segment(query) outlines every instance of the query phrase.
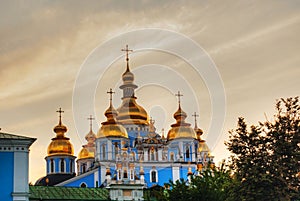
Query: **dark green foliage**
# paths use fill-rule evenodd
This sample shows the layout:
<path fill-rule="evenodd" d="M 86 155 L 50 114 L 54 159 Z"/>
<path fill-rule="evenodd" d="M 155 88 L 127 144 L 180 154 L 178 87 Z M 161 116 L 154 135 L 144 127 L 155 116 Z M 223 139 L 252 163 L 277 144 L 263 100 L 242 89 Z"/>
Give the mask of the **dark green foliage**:
<path fill-rule="evenodd" d="M 249 201 L 254 200 L 282 200 L 286 201 L 291 200 L 300 200 L 299 191 L 299 175 L 300 169 L 299 160 L 300 162 L 299 153 L 300 143 L 299 139 L 300 131 L 300 109 L 298 97 L 295 98 L 281 99 L 276 103 L 276 114 L 272 123 L 268 121 L 261 123 L 257 126 L 252 126 L 248 128 L 243 118 L 239 118 L 237 129 L 230 132 L 230 140 L 226 144 L 228 148 L 233 154 L 231 157 L 231 167 L 235 172 L 236 185 L 231 192 L 231 200 L 245 200 Z"/>
<path fill-rule="evenodd" d="M 167 191 L 167 196 L 165 196 L 168 200 L 187 201 L 224 201 L 229 195 L 229 189 L 233 183 L 232 179 L 230 175 L 230 171 L 226 169 L 224 163 L 219 168 L 209 169 L 204 170 L 200 175 L 196 176 L 192 176 L 190 184 L 188 181 L 182 179 L 177 181 L 174 183 L 170 181 L 167 185 L 171 187 Z"/>

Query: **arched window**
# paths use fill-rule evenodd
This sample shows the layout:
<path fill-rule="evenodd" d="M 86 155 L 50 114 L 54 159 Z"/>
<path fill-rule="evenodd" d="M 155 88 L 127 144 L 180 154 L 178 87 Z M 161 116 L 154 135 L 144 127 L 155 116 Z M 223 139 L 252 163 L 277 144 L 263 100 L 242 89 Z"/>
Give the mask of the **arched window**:
<path fill-rule="evenodd" d="M 154 147 L 151 147 L 149 151 L 149 160 L 151 161 L 155 161 L 155 151 Z"/>
<path fill-rule="evenodd" d="M 54 160 L 52 158 L 50 161 L 50 173 L 54 173 Z"/>
<path fill-rule="evenodd" d="M 85 184 L 84 182 L 80 184 L 81 189 L 82 188 L 86 188 L 87 187 L 86 182 Z"/>
<path fill-rule="evenodd" d="M 134 180 L 134 169 L 130 169 L 130 180 Z"/>
<path fill-rule="evenodd" d="M 122 178 L 121 174 L 121 170 L 119 168 L 117 171 L 117 180 L 121 180 Z"/>
<path fill-rule="evenodd" d="M 106 146 L 104 143 L 102 146 L 102 158 L 103 160 L 106 159 Z"/>
<path fill-rule="evenodd" d="M 123 174 L 123 178 L 128 178 L 128 176 L 127 169 L 124 169 Z"/>
<path fill-rule="evenodd" d="M 62 157 L 62 159 L 60 159 L 60 172 L 63 173 L 65 172 L 65 161 Z"/>
<path fill-rule="evenodd" d="M 86 171 L 86 167 L 87 169 L 86 165 L 87 167 L 86 163 L 83 163 L 82 166 L 82 173 L 85 173 Z"/>
<path fill-rule="evenodd" d="M 189 159 L 190 157 L 190 150 L 188 146 L 186 146 L 186 158 Z"/>
<path fill-rule="evenodd" d="M 114 149 L 115 153 L 115 156 L 116 158 L 119 150 L 118 143 L 119 142 L 115 142 L 114 145 L 114 147 L 115 151 Z"/>
<path fill-rule="evenodd" d="M 154 183 L 158 182 L 158 178 L 157 171 L 158 170 L 152 169 L 150 173 L 150 182 Z"/>
<path fill-rule="evenodd" d="M 174 152 L 170 152 L 170 161 L 174 161 L 175 160 L 174 157 Z"/>

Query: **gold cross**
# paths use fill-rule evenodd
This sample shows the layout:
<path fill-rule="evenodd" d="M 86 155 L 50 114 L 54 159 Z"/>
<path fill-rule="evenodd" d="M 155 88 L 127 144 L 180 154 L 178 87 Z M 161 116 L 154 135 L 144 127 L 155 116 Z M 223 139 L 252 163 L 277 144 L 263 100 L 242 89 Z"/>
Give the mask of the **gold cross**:
<path fill-rule="evenodd" d="M 178 102 L 180 106 L 180 97 L 184 95 L 180 94 L 180 92 L 179 90 L 177 94 L 174 95 L 178 97 Z"/>
<path fill-rule="evenodd" d="M 129 55 L 128 57 L 129 53 L 129 52 L 133 52 L 133 50 L 129 49 L 128 50 L 128 46 L 127 44 L 125 49 L 122 49 L 120 50 L 126 52 L 126 61 L 130 60 L 129 59 Z"/>
<path fill-rule="evenodd" d="M 60 108 L 58 108 L 60 109 L 55 112 L 59 113 L 59 121 L 61 124 L 61 114 L 65 112 Z"/>
<path fill-rule="evenodd" d="M 92 121 L 96 119 L 92 117 L 92 116 L 91 114 L 89 118 L 87 118 L 90 122 L 90 128 L 92 131 Z"/>

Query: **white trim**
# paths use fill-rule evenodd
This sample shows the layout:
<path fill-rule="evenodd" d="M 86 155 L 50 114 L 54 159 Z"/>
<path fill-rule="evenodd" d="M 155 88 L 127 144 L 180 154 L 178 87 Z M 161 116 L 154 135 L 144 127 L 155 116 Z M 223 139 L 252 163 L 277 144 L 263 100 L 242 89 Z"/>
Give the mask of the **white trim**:
<path fill-rule="evenodd" d="M 55 169 L 56 166 L 56 163 L 54 159 L 55 158 L 51 158 L 49 161 L 49 174 L 50 174 L 56 173 L 56 169 L 55 171 L 56 167 Z M 51 160 L 53 163 L 53 170 L 52 172 L 51 164 Z"/>
<path fill-rule="evenodd" d="M 79 186 L 81 188 L 83 188 L 82 186 L 84 183 L 85 187 L 84 188 L 87 188 L 88 186 L 85 182 L 81 182 Z"/>

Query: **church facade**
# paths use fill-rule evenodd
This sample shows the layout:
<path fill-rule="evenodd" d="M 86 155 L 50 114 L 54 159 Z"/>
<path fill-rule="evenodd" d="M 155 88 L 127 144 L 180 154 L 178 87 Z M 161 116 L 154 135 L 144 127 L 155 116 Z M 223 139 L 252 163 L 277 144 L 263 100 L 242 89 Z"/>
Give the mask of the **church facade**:
<path fill-rule="evenodd" d="M 182 95 L 178 91 L 178 107 L 173 116 L 176 122 L 171 125 L 167 135 L 157 133 L 155 127 L 155 121 L 149 117 L 145 109 L 137 103 L 137 98 L 134 93 L 138 86 L 134 82 L 134 75 L 130 70 L 128 52 L 130 51 L 126 45 L 126 66 L 125 71 L 122 75 L 123 84 L 119 88 L 123 91 L 122 104 L 116 110 L 112 104 L 113 90 L 108 91 L 110 97 L 108 109 L 104 113 L 107 119 L 101 126 L 96 135 L 92 130 L 92 126 L 90 126 L 90 130 L 86 136 L 87 143 L 83 146 L 76 160 L 74 154 L 73 147 L 69 139 L 65 135 L 67 128 L 62 124 L 61 115 L 63 111 L 59 110 L 60 115 L 58 124 L 54 129 L 56 136 L 49 145 L 47 158 L 45 158 L 47 167 L 47 175 L 36 182 L 36 185 L 48 185 L 82 187 L 104 187 L 117 190 L 111 192 L 111 197 L 118 198 L 118 194 L 122 194 L 123 197 L 126 192 L 140 197 L 138 189 L 147 188 L 157 185 L 162 186 L 170 181 L 175 181 L 181 178 L 188 179 L 188 175 L 197 174 L 205 167 L 215 165 L 205 140 L 201 140 L 202 130 L 197 126 L 195 113 L 195 123 L 194 128 L 186 121 L 187 114 L 183 111 L 180 100 Z M 123 189 L 128 187 L 132 191 L 127 191 L 119 192 L 115 185 L 123 185 Z M 77 165 L 77 173 L 75 176 L 75 162 Z M 93 118 L 89 118 L 91 122 Z"/>

